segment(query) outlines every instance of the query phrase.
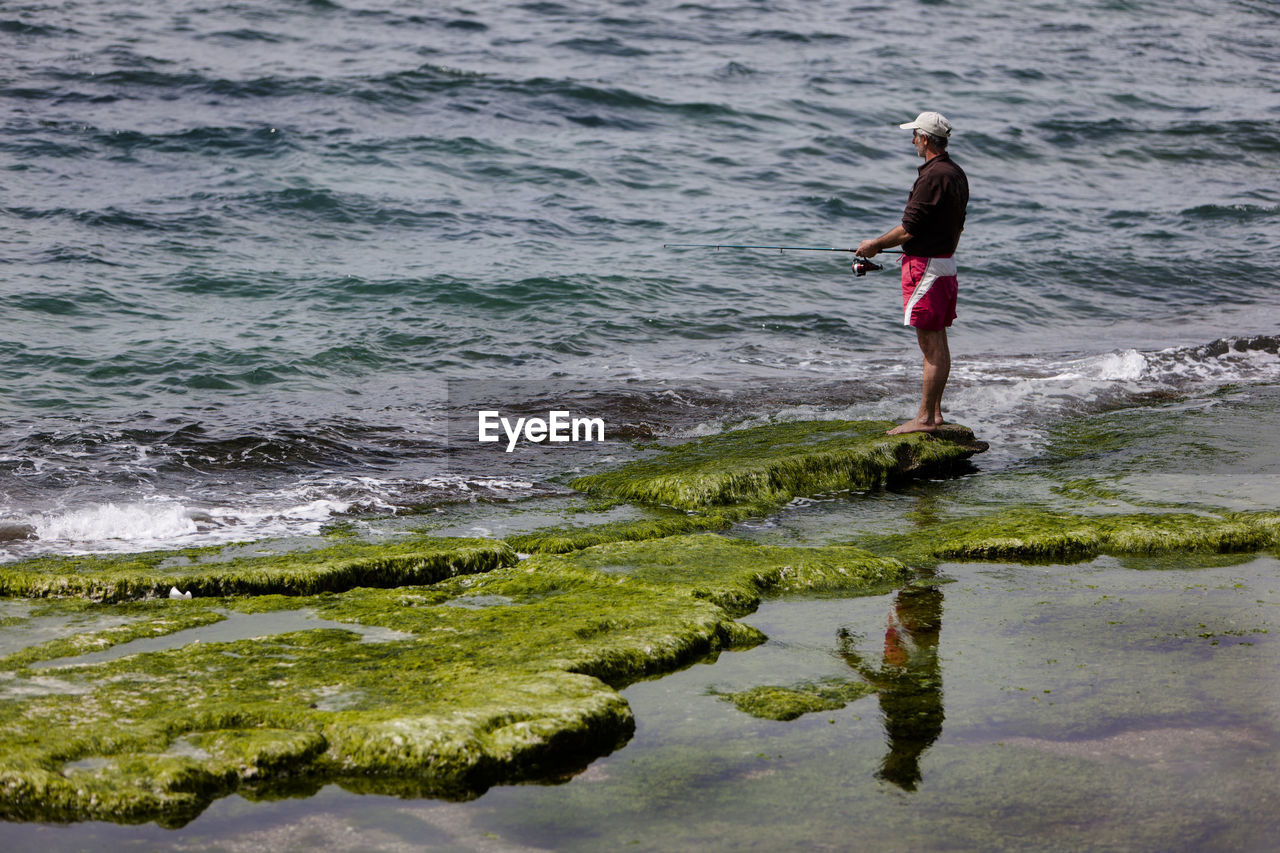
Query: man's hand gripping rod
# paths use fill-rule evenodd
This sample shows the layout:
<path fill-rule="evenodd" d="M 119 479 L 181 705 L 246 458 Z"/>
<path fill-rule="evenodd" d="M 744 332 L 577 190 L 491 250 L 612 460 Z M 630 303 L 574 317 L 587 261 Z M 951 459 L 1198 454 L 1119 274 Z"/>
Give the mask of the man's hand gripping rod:
<path fill-rule="evenodd" d="M 781 253 L 787 251 L 812 251 L 854 253 L 855 257 L 852 266 L 852 270 L 855 276 L 863 276 L 869 271 L 883 270 L 883 266 L 857 255 L 857 249 L 848 248 L 807 247 L 795 246 L 776 246 L 729 244 L 664 244 L 664 248 L 686 249 L 692 248 L 777 250 Z M 884 252 L 901 254 L 903 250 L 887 249 Z"/>

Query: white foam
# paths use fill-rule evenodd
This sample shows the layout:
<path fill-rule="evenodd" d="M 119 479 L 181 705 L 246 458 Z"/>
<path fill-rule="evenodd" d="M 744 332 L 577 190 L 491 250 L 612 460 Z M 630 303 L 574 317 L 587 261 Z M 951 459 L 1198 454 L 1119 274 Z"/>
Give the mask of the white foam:
<path fill-rule="evenodd" d="M 958 354 L 952 377 L 978 381 L 1007 381 L 1017 379 L 1045 381 L 1089 380 L 1100 385 L 1119 382 L 1141 383 L 1141 390 L 1160 390 L 1180 387 L 1204 381 L 1224 383 L 1280 380 L 1280 356 L 1263 348 L 1236 349 L 1229 340 L 1220 353 L 1217 346 L 1171 348 L 1146 352 L 1130 349 L 1076 358 L 1026 357 L 967 358 Z"/>
<path fill-rule="evenodd" d="M 126 503 L 98 503 L 31 514 L 3 506 L 3 515 L 35 528 L 37 539 L 3 554 L 3 559 L 52 550 L 63 553 L 92 553 L 207 545 L 237 541 L 320 534 L 333 520 L 355 513 L 396 513 L 400 508 L 426 501 L 472 501 L 485 496 L 519 495 L 538 488 L 534 482 L 516 477 L 442 475 L 419 478 L 381 478 L 365 476 L 307 478 L 287 488 L 238 496 L 211 507 L 202 500 L 195 509 L 189 496 L 153 496 L 143 501 Z"/>
<path fill-rule="evenodd" d="M 1101 381 L 1139 381 L 1147 371 L 1148 363 L 1147 358 L 1137 351 L 1131 349 L 1120 353 L 1109 353 L 1092 360 L 1093 377 Z"/>
<path fill-rule="evenodd" d="M 534 483 L 526 480 L 505 478 L 493 476 L 480 476 L 466 477 L 458 475 L 439 475 L 424 478 L 419 482 L 424 486 L 445 491 L 456 491 L 462 494 L 470 494 L 475 488 L 503 491 L 529 489 L 534 487 Z"/>
<path fill-rule="evenodd" d="M 55 540 L 82 543 L 108 540 L 147 541 L 170 540 L 196 533 L 199 528 L 181 503 L 148 504 L 144 503 L 115 504 L 107 503 L 63 512 L 42 515 L 32 521 L 40 541 Z"/>

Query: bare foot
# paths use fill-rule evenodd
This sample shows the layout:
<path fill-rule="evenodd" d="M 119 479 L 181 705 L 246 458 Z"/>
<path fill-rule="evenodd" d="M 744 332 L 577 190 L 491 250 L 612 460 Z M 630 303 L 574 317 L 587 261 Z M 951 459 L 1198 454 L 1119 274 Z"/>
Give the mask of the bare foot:
<path fill-rule="evenodd" d="M 895 435 L 919 432 L 924 432 L 931 433 L 936 431 L 938 424 L 934 422 L 926 422 L 917 417 L 887 431 L 886 435 Z"/>

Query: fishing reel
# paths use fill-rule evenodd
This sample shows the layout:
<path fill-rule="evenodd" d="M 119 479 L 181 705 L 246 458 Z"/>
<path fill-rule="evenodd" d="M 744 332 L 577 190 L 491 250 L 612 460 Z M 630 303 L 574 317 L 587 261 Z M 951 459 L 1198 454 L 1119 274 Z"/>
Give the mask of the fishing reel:
<path fill-rule="evenodd" d="M 875 271 L 882 270 L 883 266 L 874 262 L 869 259 L 855 256 L 852 266 L 852 271 L 856 277 L 860 277 L 864 275 L 869 271 Z"/>

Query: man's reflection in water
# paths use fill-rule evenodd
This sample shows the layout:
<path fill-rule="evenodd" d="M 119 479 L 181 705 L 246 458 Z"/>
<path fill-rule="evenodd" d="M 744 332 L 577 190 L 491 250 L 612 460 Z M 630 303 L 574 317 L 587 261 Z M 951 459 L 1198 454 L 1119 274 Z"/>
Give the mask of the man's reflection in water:
<path fill-rule="evenodd" d="M 938 652 L 943 596 L 938 587 L 910 587 L 897 592 L 885 632 L 882 664 L 870 666 L 854 647 L 853 637 L 841 628 L 839 652 L 848 664 L 863 678 L 877 688 L 889 749 L 876 776 L 912 792 L 921 779 L 919 758 L 941 733 L 944 716 L 941 673 Z"/>

